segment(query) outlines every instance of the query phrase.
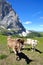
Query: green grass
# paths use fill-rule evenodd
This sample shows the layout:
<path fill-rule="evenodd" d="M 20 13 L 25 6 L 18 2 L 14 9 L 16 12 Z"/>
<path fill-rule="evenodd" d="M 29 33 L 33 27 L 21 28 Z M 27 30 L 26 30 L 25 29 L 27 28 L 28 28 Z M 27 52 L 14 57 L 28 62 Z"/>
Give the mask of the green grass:
<path fill-rule="evenodd" d="M 7 57 L 7 55 L 3 54 L 1 54 L 0 57 L 0 59 L 3 59 Z"/>
<path fill-rule="evenodd" d="M 16 55 L 14 53 L 10 53 L 7 47 L 7 36 L 0 35 L 0 65 L 37 65 L 43 65 L 43 41 L 43 37 L 38 37 L 40 38 L 37 37 L 32 39 L 37 39 L 39 42 L 37 46 L 36 45 L 36 49 L 39 51 L 34 51 L 33 53 L 30 49 L 29 50 L 30 46 L 26 46 L 24 50 L 22 50 L 22 54 L 23 52 L 25 56 L 28 57 L 29 60 L 32 59 L 30 60 L 34 60 L 30 62 L 30 61 L 29 62 L 28 64 L 27 63 L 25 59 L 23 58 L 19 61 L 16 60 Z M 40 53 L 41 51 L 42 53 Z M 25 37 L 25 39 L 26 39 L 26 38 Z"/>

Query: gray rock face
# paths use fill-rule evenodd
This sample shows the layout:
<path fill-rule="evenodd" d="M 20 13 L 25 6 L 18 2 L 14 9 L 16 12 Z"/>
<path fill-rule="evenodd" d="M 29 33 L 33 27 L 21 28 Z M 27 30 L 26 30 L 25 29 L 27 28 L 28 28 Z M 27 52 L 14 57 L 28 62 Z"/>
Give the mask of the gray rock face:
<path fill-rule="evenodd" d="M 9 30 L 7 29 L 13 30 L 18 32 L 16 33 L 22 33 L 24 31 L 25 32 L 26 31 L 19 19 L 19 17 L 16 12 L 12 9 L 12 7 L 9 3 L 4 0 L 4 2 L 0 2 L 1 3 L 0 6 L 0 24 L 1 28 L 2 26 L 6 29 Z"/>
<path fill-rule="evenodd" d="M 3 1 L 1 0 L 0 3 L 0 19 L 1 21 L 4 17 L 5 16 L 10 12 L 12 8 L 10 4 L 4 0 Z"/>

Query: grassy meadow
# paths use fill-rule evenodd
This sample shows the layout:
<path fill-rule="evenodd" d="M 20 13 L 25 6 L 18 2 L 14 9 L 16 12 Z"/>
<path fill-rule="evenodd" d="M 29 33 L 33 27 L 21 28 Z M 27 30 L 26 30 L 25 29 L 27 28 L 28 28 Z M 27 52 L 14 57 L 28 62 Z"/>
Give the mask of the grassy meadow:
<path fill-rule="evenodd" d="M 16 55 L 14 53 L 10 53 L 7 47 L 7 36 L 0 35 L 0 65 L 43 65 L 43 37 L 37 37 L 32 39 L 37 39 L 39 42 L 37 46 L 36 47 L 35 51 L 33 53 L 31 50 L 30 46 L 24 46 L 26 47 L 22 50 L 21 57 L 21 58 L 18 62 L 16 59 Z"/>

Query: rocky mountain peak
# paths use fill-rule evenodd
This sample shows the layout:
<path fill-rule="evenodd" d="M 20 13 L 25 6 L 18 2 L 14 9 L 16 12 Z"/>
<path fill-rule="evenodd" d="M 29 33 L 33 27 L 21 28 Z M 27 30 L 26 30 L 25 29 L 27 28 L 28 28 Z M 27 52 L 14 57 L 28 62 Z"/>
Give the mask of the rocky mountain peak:
<path fill-rule="evenodd" d="M 20 21 L 19 17 L 12 7 L 10 3 L 9 5 L 8 1 L 7 3 L 6 0 L 3 0 L 4 1 L 2 5 L 2 0 L 1 0 L 0 1 L 1 5 L 0 3 L 0 26 L 8 30 L 10 29 L 11 30 L 17 31 L 17 33 L 23 33 L 21 32 L 26 31 L 24 27 Z"/>

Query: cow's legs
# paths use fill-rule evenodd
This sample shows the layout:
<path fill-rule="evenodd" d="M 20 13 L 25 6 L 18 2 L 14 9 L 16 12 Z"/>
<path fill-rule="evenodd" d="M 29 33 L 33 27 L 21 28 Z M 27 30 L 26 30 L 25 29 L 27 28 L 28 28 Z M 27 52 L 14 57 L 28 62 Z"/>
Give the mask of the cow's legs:
<path fill-rule="evenodd" d="M 32 51 L 35 51 L 35 45 L 33 43 L 32 47 Z"/>
<path fill-rule="evenodd" d="M 12 47 L 8 46 L 8 50 L 10 51 L 11 54 L 11 48 Z"/>
<path fill-rule="evenodd" d="M 13 48 L 14 53 L 16 54 L 16 50 Z"/>
<path fill-rule="evenodd" d="M 17 51 L 19 54 L 21 52 L 21 48 L 18 48 Z"/>

